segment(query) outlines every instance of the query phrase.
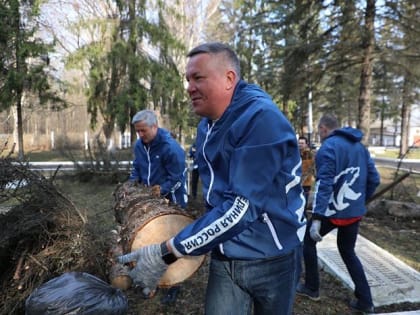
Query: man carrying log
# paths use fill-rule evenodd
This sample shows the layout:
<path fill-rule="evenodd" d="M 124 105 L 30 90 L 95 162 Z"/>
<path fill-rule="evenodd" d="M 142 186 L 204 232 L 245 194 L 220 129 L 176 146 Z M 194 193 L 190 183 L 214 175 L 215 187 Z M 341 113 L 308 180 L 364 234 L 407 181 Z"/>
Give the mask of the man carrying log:
<path fill-rule="evenodd" d="M 152 192 L 155 197 L 165 197 L 171 202 L 180 206 L 185 209 L 187 203 L 186 178 L 186 165 L 185 152 L 176 140 L 171 136 L 170 132 L 162 128 L 158 127 L 158 120 L 156 114 L 150 110 L 142 110 L 135 114 L 132 120 L 132 123 L 139 137 L 135 145 L 134 152 L 135 158 L 133 162 L 133 166 L 129 180 L 129 185 L 141 183 L 152 188 Z M 162 298 L 164 304 L 175 302 L 179 291 L 179 286 L 172 286 Z"/>
<path fill-rule="evenodd" d="M 239 59 L 232 49 L 221 43 L 207 43 L 196 47 L 189 52 L 186 73 L 188 84 L 187 90 L 195 113 L 203 117 L 197 128 L 197 162 L 207 209 L 206 213 L 187 226 L 174 237 L 163 243 L 146 246 L 126 255 L 117 258 L 120 263 L 136 261 L 136 265 L 130 274 L 136 284 L 144 288 L 143 292 L 147 293 L 155 289 L 161 277 L 171 263 L 184 256 L 196 256 L 211 252 L 211 258 L 204 313 L 208 315 L 250 314 L 253 309 L 255 314 L 270 314 L 291 315 L 292 311 L 298 274 L 298 259 L 305 231 L 306 221 L 303 213 L 305 202 L 300 183 L 301 163 L 295 132 L 286 118 L 272 101 L 271 97 L 258 87 L 241 80 Z"/>

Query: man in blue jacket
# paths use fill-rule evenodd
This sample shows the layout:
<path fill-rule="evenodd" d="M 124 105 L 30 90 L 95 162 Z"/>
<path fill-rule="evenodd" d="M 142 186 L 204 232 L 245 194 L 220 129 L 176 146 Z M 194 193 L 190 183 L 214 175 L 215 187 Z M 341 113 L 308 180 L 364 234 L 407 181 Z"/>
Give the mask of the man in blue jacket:
<path fill-rule="evenodd" d="M 135 114 L 132 120 L 132 123 L 139 137 L 135 145 L 134 152 L 135 158 L 133 162 L 133 166 L 129 180 L 141 183 L 147 186 L 153 187 L 152 190 L 158 196 L 163 196 L 171 202 L 180 206 L 185 209 L 187 203 L 186 180 L 186 167 L 185 152 L 175 139 L 171 135 L 169 131 L 158 127 L 158 120 L 156 114 L 150 110 L 142 110 Z M 164 304 L 172 303 L 176 301 L 180 288 L 179 286 L 174 286 L 165 291 L 161 301 Z"/>
<path fill-rule="evenodd" d="M 337 244 L 339 252 L 355 285 L 355 295 L 357 299 L 349 303 L 352 308 L 359 311 L 372 313 L 374 309 L 370 289 L 361 263 L 355 252 L 355 246 L 360 222 L 366 210 L 365 202 L 374 192 L 380 181 L 379 174 L 370 156 L 369 152 L 361 142 L 363 134 L 360 130 L 349 127 L 339 128 L 338 120 L 330 114 L 326 114 L 320 119 L 318 127 L 322 145 L 316 155 L 315 162 L 317 171 L 316 176 L 315 193 L 312 217 L 308 224 L 304 242 L 305 284 L 298 284 L 297 293 L 308 297 L 314 300 L 319 300 L 319 279 L 316 243 L 322 240 L 322 237 L 337 227 Z"/>
<path fill-rule="evenodd" d="M 123 263 L 135 260 L 137 264 L 131 275 L 134 281 L 145 288 L 144 293 L 153 290 L 169 264 L 184 256 L 211 253 L 211 259 L 204 314 L 250 314 L 253 308 L 255 314 L 273 314 L 290 315 L 292 311 L 298 274 L 298 258 L 305 231 L 306 221 L 303 213 L 305 201 L 300 183 L 301 161 L 295 133 L 291 125 L 266 93 L 258 87 L 240 79 L 240 65 L 237 55 L 227 46 L 221 43 L 205 43 L 189 51 L 186 72 L 188 91 L 194 112 L 203 117 L 197 128 L 196 157 L 207 209 L 205 214 L 186 227 L 174 237 L 166 242 L 146 247 L 118 258 Z"/>
<path fill-rule="evenodd" d="M 150 110 L 142 110 L 135 114 L 132 120 L 132 123 L 139 137 L 135 144 L 134 152 L 135 158 L 133 162 L 133 166 L 129 180 L 141 183 L 155 188 L 158 195 L 164 196 L 172 202 L 185 208 L 187 203 L 186 180 L 185 174 L 186 169 L 185 152 L 175 139 L 170 135 L 169 131 L 158 127 L 158 122 L 156 114 Z"/>

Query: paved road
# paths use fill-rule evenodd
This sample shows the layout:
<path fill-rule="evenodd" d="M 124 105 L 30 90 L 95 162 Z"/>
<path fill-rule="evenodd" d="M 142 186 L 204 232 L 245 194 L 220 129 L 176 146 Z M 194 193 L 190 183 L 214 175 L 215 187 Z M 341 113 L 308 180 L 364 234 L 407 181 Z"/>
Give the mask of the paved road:
<path fill-rule="evenodd" d="M 393 168 L 395 169 L 399 166 L 400 170 L 410 171 L 417 174 L 420 174 L 420 159 L 405 159 L 401 162 L 399 159 L 385 158 L 375 157 L 374 159 L 377 166 Z M 59 162 L 30 162 L 29 165 L 31 170 L 50 171 L 56 171 L 59 166 L 61 171 L 74 171 L 75 167 L 74 162 L 70 161 L 61 161 Z M 130 170 L 132 161 L 118 161 L 119 169 L 124 171 L 125 170 Z M 90 165 L 90 162 L 77 162 L 81 165 Z"/>
<path fill-rule="evenodd" d="M 59 162 L 33 162 L 29 163 L 31 169 L 37 170 L 52 171 L 56 170 L 60 165 L 60 170 L 74 170 L 74 163 L 71 161 L 63 161 Z M 420 159 L 404 159 L 401 164 L 400 168 L 408 170 L 412 170 L 416 172 L 420 172 Z M 385 158 L 375 157 L 374 159 L 376 164 L 379 166 L 384 166 L 396 168 L 400 162 L 400 159 Z M 131 161 L 120 161 L 119 164 L 121 169 L 126 169 L 131 166 Z M 77 162 L 82 165 L 84 164 L 89 165 L 91 162 Z"/>
<path fill-rule="evenodd" d="M 54 171 L 58 168 L 60 168 L 60 171 L 73 171 L 75 170 L 75 166 L 74 162 L 70 161 L 62 161 L 58 162 L 29 162 L 29 168 L 32 170 L 50 171 Z M 128 170 L 131 165 L 131 161 L 120 161 L 118 162 L 119 166 L 119 170 Z M 77 162 L 77 164 L 78 164 L 82 167 L 83 165 L 88 166 L 92 164 L 91 162 Z"/>
<path fill-rule="evenodd" d="M 388 167 L 397 168 L 400 162 L 401 162 L 400 167 L 400 169 L 413 171 L 415 173 L 420 173 L 420 160 L 418 159 L 403 159 L 405 160 L 401 161 L 398 159 L 387 158 L 383 158 L 375 157 L 374 159 L 377 166 L 384 166 Z"/>

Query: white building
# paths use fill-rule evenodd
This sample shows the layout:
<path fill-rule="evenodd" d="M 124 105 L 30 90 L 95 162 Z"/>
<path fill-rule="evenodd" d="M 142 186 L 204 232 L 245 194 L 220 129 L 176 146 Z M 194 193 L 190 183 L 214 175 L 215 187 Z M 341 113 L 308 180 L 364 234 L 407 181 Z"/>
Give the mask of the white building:
<path fill-rule="evenodd" d="M 375 120 L 370 126 L 370 137 L 369 144 L 375 146 L 396 147 L 400 146 L 401 136 L 401 121 L 397 116 L 397 118 L 385 120 L 383 126 L 383 131 L 382 135 L 383 139 L 383 143 L 381 145 L 381 120 Z M 409 146 L 413 146 L 420 147 L 420 106 L 415 104 L 412 108 L 410 116 L 410 122 L 408 140 L 409 138 Z"/>

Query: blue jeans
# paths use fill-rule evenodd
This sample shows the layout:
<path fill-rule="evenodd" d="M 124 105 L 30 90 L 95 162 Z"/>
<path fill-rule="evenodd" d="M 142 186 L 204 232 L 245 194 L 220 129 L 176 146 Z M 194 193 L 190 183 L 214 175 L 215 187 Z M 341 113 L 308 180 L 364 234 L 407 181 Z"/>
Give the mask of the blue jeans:
<path fill-rule="evenodd" d="M 255 315 L 261 314 L 268 315 L 272 314 L 283 315 L 288 315 L 292 314 L 296 286 L 297 270 L 298 248 L 291 252 L 291 253 L 274 258 L 257 260 L 222 260 L 213 256 L 211 260 L 206 296 L 205 311 L 205 315 L 245 315 L 250 314 L 253 308 Z"/>
<path fill-rule="evenodd" d="M 347 226 L 337 226 L 333 224 L 328 220 L 322 220 L 320 231 L 320 235 L 323 236 L 327 234 L 334 229 L 337 228 L 337 245 L 339 252 L 355 286 L 355 295 L 358 300 L 360 305 L 368 307 L 373 305 L 370 288 L 369 286 L 361 263 L 355 252 L 355 246 L 359 228 L 360 220 Z M 310 237 L 309 230 L 312 224 L 312 219 L 308 223 L 304 241 L 303 252 L 305 268 L 305 286 L 314 291 L 319 291 L 319 281 L 318 264 L 316 242 Z"/>

